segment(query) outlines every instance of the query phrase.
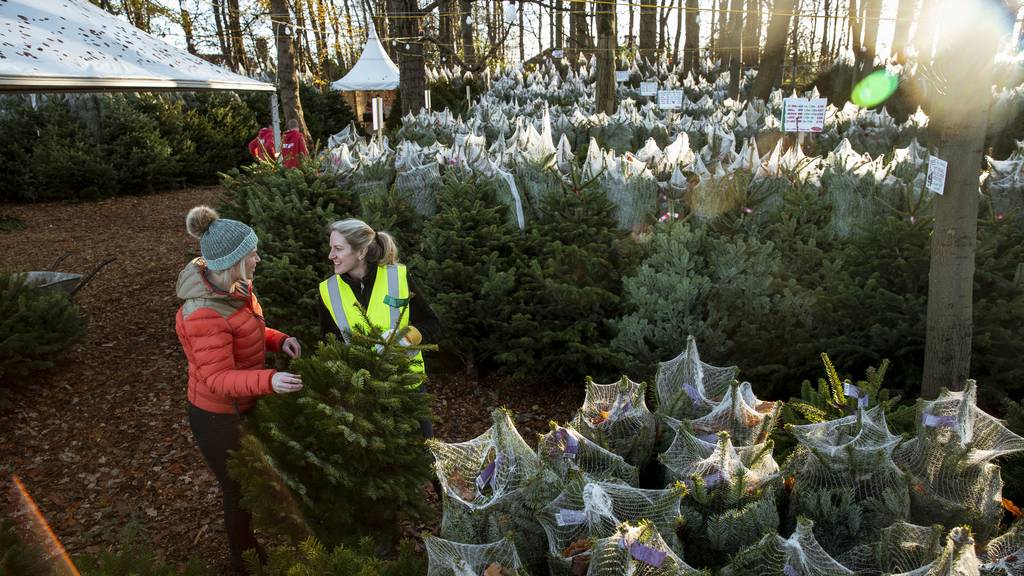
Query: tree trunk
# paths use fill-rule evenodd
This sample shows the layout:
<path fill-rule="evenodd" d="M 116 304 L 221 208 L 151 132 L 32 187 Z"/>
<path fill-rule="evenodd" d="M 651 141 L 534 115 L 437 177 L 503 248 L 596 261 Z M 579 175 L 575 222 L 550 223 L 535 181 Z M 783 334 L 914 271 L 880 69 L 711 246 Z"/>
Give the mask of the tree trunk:
<path fill-rule="evenodd" d="M 678 66 L 679 62 L 679 51 L 680 41 L 684 24 L 685 5 L 684 0 L 678 0 L 677 11 L 676 32 L 674 37 L 672 57 L 672 66 Z"/>
<path fill-rule="evenodd" d="M 991 86 L 994 79 L 994 58 L 1001 39 L 1000 30 L 984 19 L 984 10 L 976 9 L 963 13 L 965 20 L 956 39 L 943 34 L 943 51 L 936 55 L 934 78 L 942 78 L 942 86 L 932 92 L 929 133 L 933 136 L 939 158 L 948 161 L 944 193 L 937 201 L 931 245 L 925 359 L 921 396 L 927 399 L 935 398 L 942 387 L 960 391 L 970 374 L 973 324 L 973 290 L 980 174 L 987 121 L 992 101 Z M 937 13 L 944 7 L 935 5 L 925 4 L 925 12 Z M 970 46 L 970 58 L 964 58 L 963 46 Z"/>
<path fill-rule="evenodd" d="M 323 0 L 307 0 L 307 7 L 314 34 L 314 38 L 316 46 L 317 56 L 316 60 L 319 73 L 319 82 L 322 83 L 328 76 L 328 57 L 327 38 L 324 11 Z"/>
<path fill-rule="evenodd" d="M 861 73 L 865 75 L 874 68 L 874 64 L 877 51 L 877 46 L 879 31 L 879 23 L 881 14 L 882 4 L 882 0 L 865 0 L 864 39 L 864 58 L 865 66 Z"/>
<path fill-rule="evenodd" d="M 291 22 L 288 5 L 285 0 L 270 0 L 270 5 L 272 24 L 277 50 L 277 84 L 280 97 L 281 109 L 284 115 L 286 125 L 294 119 L 298 122 L 301 130 L 308 138 L 308 130 L 305 124 L 299 92 L 299 84 L 295 64 L 294 45 L 288 31 Z"/>
<path fill-rule="evenodd" d="M 234 57 L 234 62 L 236 71 L 246 72 L 249 68 L 248 61 L 245 50 L 240 22 L 240 9 L 238 0 L 228 0 L 227 7 L 227 20 Z"/>
<path fill-rule="evenodd" d="M 795 92 L 798 88 L 799 58 L 799 25 L 800 21 L 799 14 L 801 0 L 796 0 L 794 12 L 791 41 L 792 51 L 792 70 L 791 89 Z"/>
<path fill-rule="evenodd" d="M 922 0 L 900 0 L 897 8 L 896 19 L 893 41 L 892 53 L 900 63 L 906 63 L 909 54 L 910 40 L 910 30 L 912 22 L 919 9 Z"/>
<path fill-rule="evenodd" d="M 185 6 L 184 0 L 179 0 L 179 6 L 181 18 L 181 23 L 186 42 L 187 51 L 191 54 L 196 55 L 197 51 L 194 40 L 192 18 Z"/>
<path fill-rule="evenodd" d="M 828 47 L 829 45 L 828 36 L 830 12 L 830 0 L 824 0 L 824 21 L 821 44 L 820 43 L 819 59 L 822 64 L 827 60 L 828 54 Z"/>
<path fill-rule="evenodd" d="M 635 24 L 636 2 L 630 1 L 628 4 L 628 28 L 625 35 L 626 45 L 628 47 L 632 47 L 636 45 L 635 39 L 638 37 L 634 36 Z"/>
<path fill-rule="evenodd" d="M 686 6 L 684 52 L 684 74 L 692 73 L 699 73 L 700 25 L 697 18 L 699 14 L 699 0 L 686 0 Z"/>
<path fill-rule="evenodd" d="M 575 52 L 579 52 L 589 50 L 592 45 L 590 39 L 588 16 L 586 6 L 587 2 L 571 2 L 570 24 L 572 41 L 570 46 Z"/>
<path fill-rule="evenodd" d="M 862 39 L 862 21 L 860 17 L 860 8 L 858 5 L 858 0 L 849 0 L 848 16 L 850 25 L 850 44 L 855 57 L 855 64 L 856 76 L 860 76 L 860 71 L 864 69 L 865 57 L 864 45 Z M 859 0 L 863 2 L 868 0 Z"/>
<path fill-rule="evenodd" d="M 728 92 L 731 99 L 739 99 L 739 94 L 740 77 L 742 72 L 741 65 L 742 52 L 741 45 L 741 37 L 743 26 L 743 0 L 731 0 L 728 24 L 728 33 L 726 41 L 730 75 Z"/>
<path fill-rule="evenodd" d="M 617 44 L 616 19 L 617 4 L 615 0 L 600 3 L 595 5 L 595 9 L 598 38 L 596 50 L 597 54 L 596 81 L 596 111 L 612 115 L 616 109 L 616 93 L 615 75 Z"/>
<path fill-rule="evenodd" d="M 553 15 L 554 21 L 554 34 L 555 40 L 554 47 L 558 49 L 564 49 L 564 16 L 563 11 L 564 9 L 563 0 L 556 0 L 555 5 L 555 11 Z"/>
<path fill-rule="evenodd" d="M 406 44 L 399 44 L 396 50 L 400 77 L 401 110 L 403 115 L 409 113 L 417 113 L 424 105 L 425 78 L 426 76 L 422 42 L 410 42 Z M 391 31 L 395 36 L 403 38 L 415 38 L 420 36 L 420 18 L 394 18 L 391 24 Z M 413 15 L 421 13 L 416 0 L 388 0 L 388 13 L 394 15 Z"/>
<path fill-rule="evenodd" d="M 524 6 L 520 4 L 518 12 L 519 46 L 518 44 L 520 63 L 525 62 L 525 30 L 524 15 L 525 11 Z"/>
<path fill-rule="evenodd" d="M 668 20 L 671 14 L 672 0 L 667 0 L 668 4 L 663 4 L 660 8 L 661 13 L 659 23 L 659 27 L 657 53 L 660 57 L 665 57 L 667 53 L 666 49 L 668 26 Z"/>
<path fill-rule="evenodd" d="M 722 37 L 727 36 L 728 14 L 728 4 L 729 0 L 719 0 L 717 14 L 717 29 L 712 26 L 713 36 L 713 46 L 712 51 L 716 56 L 717 60 L 724 62 L 726 58 L 724 49 L 727 48 L 727 44 Z"/>
<path fill-rule="evenodd" d="M 750 97 L 767 100 L 780 73 L 785 58 L 786 38 L 790 22 L 790 16 L 794 11 L 795 0 L 776 0 L 773 7 L 764 50 L 761 63 L 751 89 Z"/>
<path fill-rule="evenodd" d="M 216 29 L 220 49 L 224 60 L 224 64 L 229 68 L 234 69 L 234 62 L 231 51 L 231 46 L 226 33 L 226 28 L 223 17 L 223 6 L 221 0 L 213 0 L 212 4 Z"/>
<path fill-rule="evenodd" d="M 657 6 L 653 0 L 642 0 L 640 11 L 639 34 L 639 55 L 653 61 L 656 54 L 657 28 Z M 602 10 L 607 6 L 605 5 L 600 5 Z"/>
<path fill-rule="evenodd" d="M 474 30 L 475 24 L 472 19 L 472 5 L 470 0 L 459 0 L 459 4 L 460 8 L 459 13 L 460 27 L 462 39 L 463 59 L 466 64 L 471 66 L 475 64 L 476 60 L 476 53 L 474 41 Z"/>
<path fill-rule="evenodd" d="M 742 33 L 743 40 L 742 57 L 742 62 L 749 67 L 757 67 L 759 58 L 760 30 L 761 26 L 760 11 L 760 4 L 759 0 L 746 0 L 746 18 Z"/>
<path fill-rule="evenodd" d="M 346 24 L 346 31 L 348 38 L 347 44 L 348 52 L 347 63 L 350 68 L 353 65 L 358 57 L 355 53 L 355 37 L 353 27 L 353 23 L 350 0 L 344 0 L 344 5 Z"/>

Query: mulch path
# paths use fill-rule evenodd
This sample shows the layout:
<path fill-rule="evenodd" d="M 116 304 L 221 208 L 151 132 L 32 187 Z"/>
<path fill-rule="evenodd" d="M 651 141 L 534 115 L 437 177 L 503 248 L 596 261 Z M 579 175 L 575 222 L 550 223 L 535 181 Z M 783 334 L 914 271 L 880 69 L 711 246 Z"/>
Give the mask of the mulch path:
<path fill-rule="evenodd" d="M 178 272 L 197 252 L 199 244 L 184 231 L 184 216 L 190 207 L 203 203 L 215 204 L 219 188 L 193 188 L 173 192 L 79 204 L 4 205 L 0 211 L 25 221 L 26 229 L 0 233 L 0 271 L 42 270 L 63 254 L 72 252 L 57 270 L 84 273 L 109 256 L 118 258 L 75 297 L 90 320 L 88 335 L 59 368 L 17 386 L 9 398 L 14 406 L 0 415 L 0 480 L 5 513 L 10 510 L 11 476 L 19 475 L 55 532 L 72 555 L 95 552 L 118 543 L 121 530 L 132 520 L 141 522 L 155 546 L 170 561 L 182 563 L 192 555 L 221 570 L 227 562 L 218 488 L 193 442 L 185 414 L 186 364 L 174 331 L 174 315 L 179 304 L 173 292 Z M 489 425 L 490 409 L 506 405 L 516 413 L 521 433 L 532 445 L 551 419 L 567 420 L 582 400 L 582 385 L 552 388 L 539 384 L 524 385 L 495 380 L 478 382 L 459 373 L 432 375 L 431 390 L 435 395 L 436 435 L 443 440 L 462 441 L 482 433 Z"/>

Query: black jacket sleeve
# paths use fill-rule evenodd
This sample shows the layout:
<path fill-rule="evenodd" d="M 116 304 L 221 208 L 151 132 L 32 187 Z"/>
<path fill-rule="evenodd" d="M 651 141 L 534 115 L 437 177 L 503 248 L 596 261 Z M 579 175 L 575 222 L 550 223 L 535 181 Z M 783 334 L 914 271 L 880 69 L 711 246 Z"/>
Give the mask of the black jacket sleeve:
<path fill-rule="evenodd" d="M 324 340 L 328 334 L 333 333 L 340 339 L 341 338 L 341 334 L 329 311 L 323 301 L 324 299 L 317 297 L 319 317 L 320 331 L 320 339 Z"/>
<path fill-rule="evenodd" d="M 419 290 L 410 274 L 407 278 L 409 291 L 411 295 L 409 306 L 409 324 L 415 326 L 423 336 L 421 344 L 435 344 L 440 340 L 442 327 L 440 321 L 431 308 L 424 294 Z"/>

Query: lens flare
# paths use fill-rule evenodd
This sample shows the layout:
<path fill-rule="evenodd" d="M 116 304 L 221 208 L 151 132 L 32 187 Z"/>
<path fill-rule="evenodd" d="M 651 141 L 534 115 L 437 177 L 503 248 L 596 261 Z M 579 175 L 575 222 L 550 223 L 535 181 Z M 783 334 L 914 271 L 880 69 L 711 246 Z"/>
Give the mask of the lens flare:
<path fill-rule="evenodd" d="M 899 76 L 887 70 L 879 70 L 867 76 L 856 85 L 851 96 L 851 101 L 858 106 L 865 108 L 871 108 L 877 106 L 885 101 L 894 94 L 899 85 Z"/>
<path fill-rule="evenodd" d="M 12 477 L 16 490 L 17 497 L 30 519 L 32 532 L 36 534 L 42 541 L 48 556 L 54 564 L 55 573 L 65 576 L 80 576 L 79 572 L 71 561 L 66 551 L 23 484 L 17 475 Z"/>

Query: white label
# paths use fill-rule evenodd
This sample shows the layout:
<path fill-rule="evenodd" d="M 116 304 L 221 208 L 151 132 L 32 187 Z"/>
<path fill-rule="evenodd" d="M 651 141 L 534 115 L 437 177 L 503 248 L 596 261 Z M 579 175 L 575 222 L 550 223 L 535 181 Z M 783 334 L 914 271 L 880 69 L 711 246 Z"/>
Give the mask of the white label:
<path fill-rule="evenodd" d="M 562 58 L 564 55 L 564 51 L 560 49 L 556 49 L 552 51 L 552 57 L 555 58 Z"/>
<path fill-rule="evenodd" d="M 616 70 L 615 73 L 615 80 L 620 83 L 629 81 L 630 74 L 629 70 Z"/>
<path fill-rule="evenodd" d="M 662 90 L 657 93 L 657 104 L 660 109 L 681 109 L 684 96 L 683 90 Z"/>
<path fill-rule="evenodd" d="M 640 82 L 640 96 L 656 96 L 658 89 L 658 82 Z"/>
<path fill-rule="evenodd" d="M 944 195 L 944 187 L 946 178 L 947 162 L 932 154 L 929 158 L 927 175 L 926 180 L 926 188 L 930 191 L 940 195 Z"/>
<path fill-rule="evenodd" d="M 843 384 L 844 392 L 845 396 L 855 398 L 860 398 L 861 392 L 859 388 L 851 383 L 846 382 Z"/>
<path fill-rule="evenodd" d="M 432 110 L 431 109 L 431 92 L 429 89 L 425 90 L 425 109 L 428 111 Z"/>
<path fill-rule="evenodd" d="M 375 131 L 380 130 L 381 127 L 378 119 L 378 115 L 381 107 L 380 102 L 381 98 L 372 98 L 372 107 L 373 129 Z"/>
<path fill-rule="evenodd" d="M 566 509 L 561 509 L 555 515 L 558 526 L 576 525 L 584 523 L 586 517 L 585 513 L 586 512 Z"/>
<path fill-rule="evenodd" d="M 812 99 L 792 98 L 785 98 L 783 108 L 783 131 L 788 132 L 811 132 L 818 133 L 823 131 L 827 99 L 823 98 Z"/>

